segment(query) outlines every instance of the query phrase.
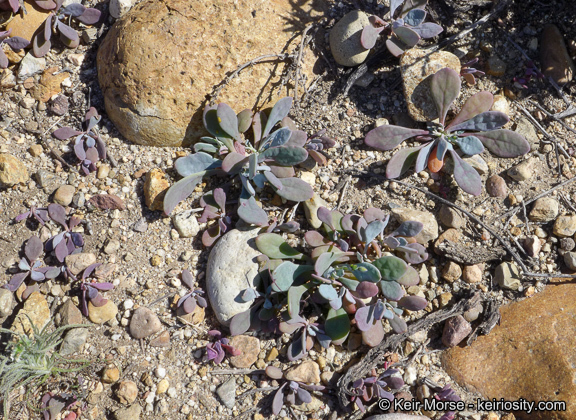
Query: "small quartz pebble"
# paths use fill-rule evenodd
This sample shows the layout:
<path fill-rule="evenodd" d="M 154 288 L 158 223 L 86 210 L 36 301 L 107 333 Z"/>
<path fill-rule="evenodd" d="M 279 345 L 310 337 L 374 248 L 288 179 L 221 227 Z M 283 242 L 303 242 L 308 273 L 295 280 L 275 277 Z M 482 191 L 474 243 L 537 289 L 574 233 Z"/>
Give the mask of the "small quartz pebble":
<path fill-rule="evenodd" d="M 161 330 L 161 323 L 156 314 L 146 307 L 140 307 L 134 311 L 130 324 L 130 333 L 134 338 L 139 339 L 147 337 Z"/>
<path fill-rule="evenodd" d="M 90 265 L 96 263 L 96 256 L 92 253 L 79 253 L 77 254 L 68 255 L 65 259 L 65 262 L 67 267 L 73 275 L 77 275 Z"/>
<path fill-rule="evenodd" d="M 452 261 L 449 261 L 444 267 L 442 271 L 442 278 L 451 283 L 457 280 L 461 277 L 462 273 L 462 270 L 460 266 L 456 263 Z"/>
<path fill-rule="evenodd" d="M 533 169 L 534 161 L 531 159 L 529 159 L 511 168 L 507 172 L 508 176 L 515 180 L 520 182 L 525 181 L 531 178 L 533 173 Z"/>
<path fill-rule="evenodd" d="M 197 219 L 194 213 L 190 209 L 174 215 L 173 220 L 174 225 L 180 237 L 184 238 L 188 238 L 196 236 L 199 233 L 200 229 Z"/>
<path fill-rule="evenodd" d="M 63 206 L 67 206 L 71 204 L 75 191 L 75 187 L 71 185 L 63 185 L 57 189 L 54 195 L 53 200 L 54 202 Z"/>
<path fill-rule="evenodd" d="M 462 273 L 463 280 L 469 283 L 478 283 L 482 280 L 483 268 L 483 264 L 479 264 L 473 265 L 464 266 Z"/>
<path fill-rule="evenodd" d="M 40 156 L 43 152 L 43 148 L 42 146 L 38 144 L 34 144 L 29 148 L 29 152 L 31 156 L 36 157 Z"/>
<path fill-rule="evenodd" d="M 537 236 L 533 235 L 524 239 L 522 243 L 524 249 L 529 256 L 534 258 L 538 255 L 542 247 L 541 241 L 540 240 Z"/>
<path fill-rule="evenodd" d="M 88 304 L 88 310 L 89 318 L 93 323 L 100 324 L 107 322 L 114 319 L 118 313 L 118 309 L 112 300 L 108 300 L 103 306 L 95 307 L 90 301 Z"/>
<path fill-rule="evenodd" d="M 113 239 L 108 241 L 104 249 L 104 252 L 109 255 L 115 253 L 120 247 L 120 242 L 117 240 Z"/>
<path fill-rule="evenodd" d="M 470 323 L 464 319 L 465 318 L 460 315 L 454 317 L 449 319 L 445 324 L 442 337 L 442 343 L 448 347 L 453 347 L 457 345 L 467 336 L 472 332 L 472 328 Z"/>
<path fill-rule="evenodd" d="M 150 341 L 150 346 L 155 347 L 169 347 L 170 345 L 170 335 L 168 331 L 163 331 L 162 333 Z"/>
<path fill-rule="evenodd" d="M 160 380 L 157 386 L 156 393 L 158 395 L 165 393 L 168 390 L 169 386 L 169 382 L 168 380 L 164 378 L 165 379 Z"/>
<path fill-rule="evenodd" d="M 163 379 L 166 375 L 166 370 L 164 367 L 160 366 L 158 366 L 155 370 L 155 374 L 157 378 Z"/>
<path fill-rule="evenodd" d="M 520 287 L 520 273 L 518 267 L 513 263 L 505 262 L 497 266 L 495 273 L 495 280 L 498 285 L 503 289 L 516 290 Z"/>

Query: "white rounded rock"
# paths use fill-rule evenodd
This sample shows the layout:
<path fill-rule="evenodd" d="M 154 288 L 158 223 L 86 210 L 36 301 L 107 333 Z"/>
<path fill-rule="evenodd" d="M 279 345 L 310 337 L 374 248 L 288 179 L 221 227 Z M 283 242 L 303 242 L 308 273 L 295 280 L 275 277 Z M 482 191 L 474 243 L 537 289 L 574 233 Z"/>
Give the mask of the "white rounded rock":
<path fill-rule="evenodd" d="M 256 257 L 262 253 L 256 247 L 254 239 L 258 234 L 258 229 L 242 230 L 234 229 L 224 235 L 214 246 L 208 259 L 206 274 L 206 281 L 207 293 L 213 310 L 219 322 L 224 325 L 228 326 L 233 316 L 250 308 L 252 302 L 241 302 L 240 295 L 246 288 L 256 288 L 260 282 Z"/>
<path fill-rule="evenodd" d="M 109 11 L 111 16 L 117 19 L 121 17 L 129 11 L 133 6 L 136 0 L 111 0 L 109 6 Z"/>

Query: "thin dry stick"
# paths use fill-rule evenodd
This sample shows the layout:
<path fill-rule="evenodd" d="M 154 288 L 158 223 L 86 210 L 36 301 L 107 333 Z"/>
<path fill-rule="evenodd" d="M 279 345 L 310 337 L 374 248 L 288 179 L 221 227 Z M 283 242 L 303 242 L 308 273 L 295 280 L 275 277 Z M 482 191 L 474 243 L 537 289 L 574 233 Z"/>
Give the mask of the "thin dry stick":
<path fill-rule="evenodd" d="M 538 108 L 548 116 L 548 117 L 553 119 L 560 124 L 566 129 L 576 134 L 576 130 L 567 125 L 565 122 L 556 116 L 558 114 L 553 114 L 548 111 L 538 103 L 531 100 L 528 100 L 532 105 L 537 107 Z"/>
<path fill-rule="evenodd" d="M 247 375 L 256 374 L 260 375 L 265 373 L 265 370 L 259 369 L 222 369 L 218 370 L 214 370 L 209 372 L 213 375 Z"/>
<path fill-rule="evenodd" d="M 340 209 L 341 206 L 343 202 L 349 185 L 350 179 L 347 179 L 342 189 L 341 195 L 337 205 L 336 209 Z"/>
<path fill-rule="evenodd" d="M 239 66 L 233 73 L 226 77 L 222 83 L 216 88 L 210 96 L 210 104 L 213 105 L 223 88 L 230 83 L 230 81 L 239 75 L 241 71 L 248 67 L 261 62 L 265 60 L 269 60 L 273 61 L 278 60 L 283 61 L 289 59 L 295 59 L 296 55 L 285 53 L 281 54 L 266 54 L 255 58 Z"/>
<path fill-rule="evenodd" d="M 295 82 L 294 98 L 294 102 L 297 108 L 300 108 L 298 94 L 298 89 L 300 77 L 301 62 L 305 43 L 307 36 L 308 31 L 314 26 L 311 24 L 304 29 L 301 40 L 299 48 L 298 55 L 296 63 Z"/>

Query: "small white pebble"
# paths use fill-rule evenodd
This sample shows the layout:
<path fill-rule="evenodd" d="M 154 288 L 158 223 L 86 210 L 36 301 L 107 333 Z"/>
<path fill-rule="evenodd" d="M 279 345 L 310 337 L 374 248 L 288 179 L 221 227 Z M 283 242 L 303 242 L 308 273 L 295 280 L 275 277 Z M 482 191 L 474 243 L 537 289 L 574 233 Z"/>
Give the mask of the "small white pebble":
<path fill-rule="evenodd" d="M 161 379 L 165 377 L 166 375 L 166 369 L 160 366 L 158 366 L 155 371 L 155 375 L 159 378 Z"/>

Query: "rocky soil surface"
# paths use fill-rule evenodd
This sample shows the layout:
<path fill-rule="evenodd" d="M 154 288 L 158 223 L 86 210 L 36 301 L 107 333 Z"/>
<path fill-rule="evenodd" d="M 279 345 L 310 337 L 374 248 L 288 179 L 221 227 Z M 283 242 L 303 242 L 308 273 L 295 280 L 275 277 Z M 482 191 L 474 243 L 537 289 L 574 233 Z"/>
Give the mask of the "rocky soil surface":
<path fill-rule="evenodd" d="M 299 176 L 309 182 L 325 205 L 359 215 L 368 207 L 381 208 L 396 220 L 419 220 L 426 226 L 420 241 L 428 247 L 431 258 L 417 267 L 421 281 L 406 292 L 429 300 L 427 309 L 407 315 L 408 325 L 480 293 L 481 303 L 460 315 L 409 336 L 387 360 L 395 363 L 405 385 L 396 397 L 424 399 L 432 396 L 434 385 L 450 384 L 463 401 L 474 404 L 477 398 L 567 402 L 566 411 L 531 413 L 469 408 L 454 415 L 464 419 L 573 419 L 576 411 L 574 341 L 576 326 L 576 285 L 562 274 L 576 274 L 576 184 L 570 182 L 576 175 L 576 90 L 572 58 L 576 55 L 576 5 L 569 0 L 539 1 L 429 0 L 430 18 L 445 29 L 441 36 L 418 45 L 424 49 L 456 35 L 491 11 L 497 2 L 506 4 L 502 11 L 445 48 L 464 63 L 478 57 L 476 68 L 487 74 L 478 76 L 474 87 L 464 83 L 456 108 L 473 94 L 484 89 L 496 95 L 493 109 L 505 112 L 511 119 L 506 127 L 524 135 L 532 147 L 526 156 L 501 160 L 487 151 L 474 164 L 486 188 L 478 197 L 463 193 L 448 174 L 410 171 L 397 182 L 385 178 L 386 165 L 393 153 L 372 150 L 363 143 L 367 131 L 386 123 L 419 128 L 413 102 L 405 97 L 399 60 L 387 54 L 344 94 L 345 83 L 352 70 L 338 65 L 330 52 L 329 33 L 336 22 L 354 8 L 382 16 L 388 9 L 388 1 L 322 2 L 271 1 L 265 6 L 254 0 L 248 6 L 278 12 L 284 19 L 259 28 L 256 50 L 235 50 L 232 42 L 221 56 L 214 52 L 223 39 L 212 42 L 210 30 L 202 40 L 210 60 L 187 44 L 189 59 L 204 66 L 185 75 L 203 89 L 188 101 L 178 94 L 186 67 L 172 61 L 158 40 L 158 57 L 148 57 L 155 74 L 142 73 L 143 56 L 135 57 L 134 78 L 153 78 L 122 91 L 125 80 L 111 70 L 99 82 L 98 68 L 116 63 L 96 60 L 102 45 L 113 48 L 114 39 L 104 40 L 117 20 L 153 3 L 146 0 L 134 6 L 127 0 L 82 3 L 103 10 L 103 24 L 76 27 L 81 35 L 80 47 L 69 50 L 57 41 L 44 59 L 9 51 L 10 66 L 0 71 L 0 286 L 9 282 L 24 255 L 23 244 L 33 234 L 45 240 L 63 230 L 57 223 L 15 222 L 15 217 L 31 208 L 58 203 L 83 221 L 72 230 L 84 235 L 83 251 L 65 262 L 76 274 L 97 261 L 96 279 L 113 283 L 114 289 L 101 293 L 109 300 L 104 306 L 89 305 L 87 318 L 78 309 L 81 299 L 77 286 L 59 278 L 38 283 L 39 288 L 27 297 L 0 287 L 0 326 L 28 331 L 28 318 L 38 326 L 85 323 L 90 327 L 69 330 L 59 351 L 63 357 L 88 359 L 91 365 L 77 373 L 53 377 L 35 389 L 13 389 L 10 419 L 43 418 L 38 408 L 44 393 L 74 392 L 79 402 L 72 409 L 81 419 L 145 419 L 270 418 L 272 393 L 280 383 L 263 374 L 269 364 L 283 369 L 292 380 L 326 385 L 324 392 L 315 392 L 310 403 L 283 407 L 278 418 L 362 418 L 363 413 L 342 411 L 338 398 L 338 379 L 371 351 L 356 332 L 342 346 L 314 347 L 302 361 L 290 362 L 285 358 L 290 336 L 256 332 L 230 339 L 241 355 L 226 357 L 220 365 L 207 360 L 206 345 L 215 340 L 207 332 L 216 328 L 226 333 L 227 314 L 199 307 L 187 315 L 176 310 L 178 299 L 190 291 L 182 279 L 182 270 L 190 270 L 196 287 L 205 290 L 208 264 L 237 271 L 256 252 L 247 246 L 240 254 L 233 237 L 212 263 L 200 237 L 206 226 L 197 222 L 201 193 L 222 183 L 218 178 L 205 181 L 167 218 L 162 212 L 162 193 L 179 178 L 173 168 L 176 158 L 189 154 L 189 147 L 168 147 L 186 141 L 186 119 L 196 115 L 200 102 L 238 67 L 260 55 L 285 53 L 276 42 L 269 50 L 260 42 L 267 37 L 298 39 L 309 23 L 314 35 L 302 64 L 306 78 L 290 117 L 309 134 L 325 128 L 338 145 L 326 151 L 327 166 L 304 162 Z M 103 116 L 98 128 L 110 154 L 87 177 L 79 171 L 71 142 L 54 139 L 52 132 L 67 125 L 79 129 L 90 106 Z M 303 228 L 318 221 L 306 216 L 304 203 L 292 208 L 271 192 L 263 197 L 264 210 L 281 219 L 291 213 Z M 228 80 L 222 95 L 233 107 L 269 77 L 258 72 L 247 89 L 241 72 L 236 82 Z M 364 416 L 381 414 L 380 419 L 439 419 L 445 413 L 419 410 L 385 416 L 375 404 Z M 173 143 L 155 148 L 153 118 L 174 126 Z M 293 91 L 281 81 L 294 76 L 294 67 L 277 76 L 269 103 Z M 533 77 L 524 88 L 512 79 L 524 77 L 529 59 L 551 79 Z M 502 304 L 500 323 L 496 316 L 475 342 L 466 346 L 466 337 L 497 311 Z M 162 0 L 171 18 L 184 16 L 182 1 Z M 231 9 L 217 25 L 245 28 Z M 46 19 L 32 11 L 20 29 L 24 31 Z M 106 208 L 94 198 L 116 195 L 115 208 Z M 196 38 L 207 23 L 192 13 Z M 303 244 L 298 232 L 287 236 L 294 245 Z M 468 215 L 438 200 L 431 193 L 470 213 Z M 183 108 L 170 120 L 172 102 Z M 519 262 L 537 276 L 523 276 Z M 166 28 L 152 21 L 149 33 Z M 160 97 L 171 99 L 151 112 Z M 231 31 L 240 46 L 243 32 Z M 149 131 L 137 145 L 138 130 Z M 111 95 L 105 104 L 104 81 Z M 0 30 L 10 15 L 3 13 Z M 112 123 L 126 117 L 125 125 Z M 130 45 L 133 55 L 141 47 Z M 516 257 L 502 246 L 505 241 Z"/>

